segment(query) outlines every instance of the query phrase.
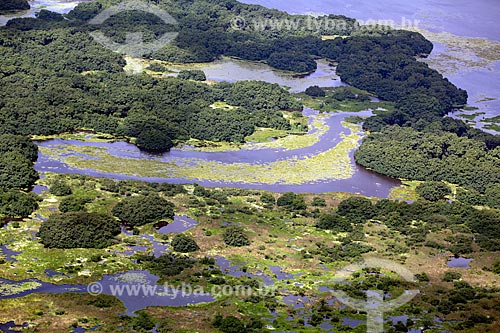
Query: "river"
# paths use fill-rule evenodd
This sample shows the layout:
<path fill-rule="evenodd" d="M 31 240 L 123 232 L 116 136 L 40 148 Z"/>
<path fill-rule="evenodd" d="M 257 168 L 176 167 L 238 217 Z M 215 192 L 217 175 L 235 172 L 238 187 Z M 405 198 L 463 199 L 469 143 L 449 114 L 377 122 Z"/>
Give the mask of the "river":
<path fill-rule="evenodd" d="M 341 124 L 345 117 L 354 115 L 361 116 L 371 116 L 371 110 L 352 113 L 343 112 L 322 117 L 327 130 L 319 136 L 317 142 L 304 148 L 292 149 L 271 148 L 261 147 L 257 144 L 246 144 L 243 149 L 221 152 L 202 152 L 178 148 L 161 155 L 154 155 L 142 152 L 134 145 L 124 142 L 98 142 L 56 139 L 37 142 L 41 150 L 35 166 L 38 172 L 50 172 L 83 174 L 98 177 L 105 177 L 117 179 L 132 179 L 145 181 L 179 183 L 195 183 L 210 187 L 237 187 L 251 189 L 261 189 L 277 192 L 293 191 L 299 193 L 349 192 L 362 194 L 368 196 L 387 197 L 392 188 L 399 185 L 400 181 L 370 171 L 354 163 L 353 150 L 345 153 L 349 154 L 349 159 L 344 163 L 335 164 L 332 160 L 332 170 L 323 174 L 318 171 L 318 178 L 312 181 L 296 182 L 288 180 L 289 175 L 279 182 L 265 182 L 224 180 L 216 173 L 222 173 L 233 165 L 248 166 L 260 166 L 259 172 L 270 175 L 277 164 L 289 161 L 306 161 L 327 152 L 333 147 L 341 143 L 342 137 L 352 132 Z M 175 165 L 175 170 L 165 171 L 164 176 L 142 176 L 136 174 L 137 170 L 131 168 L 126 172 L 114 173 L 104 169 L 108 162 L 106 156 L 122 159 L 125 164 L 127 160 L 136 161 L 155 162 L 154 168 Z M 174 175 L 183 175 L 186 166 L 207 170 L 207 163 L 215 163 L 216 167 L 206 174 L 191 174 L 181 177 Z M 65 159 L 73 157 L 81 158 L 86 162 L 91 161 L 87 167 L 82 167 L 75 163 L 71 165 L 66 164 Z M 335 166 L 342 167 L 352 172 L 352 176 L 345 176 L 334 170 Z M 310 118 L 309 123 L 318 115 L 317 111 L 306 109 L 303 114 Z M 104 150 L 106 155 L 92 156 L 87 149 L 95 149 Z M 261 179 L 266 177 L 253 174 L 253 179 Z M 281 175 L 286 169 L 278 170 Z M 320 129 L 313 129 L 311 135 Z M 241 180 L 244 174 L 241 170 Z M 318 167 L 311 164 L 311 168 Z"/>

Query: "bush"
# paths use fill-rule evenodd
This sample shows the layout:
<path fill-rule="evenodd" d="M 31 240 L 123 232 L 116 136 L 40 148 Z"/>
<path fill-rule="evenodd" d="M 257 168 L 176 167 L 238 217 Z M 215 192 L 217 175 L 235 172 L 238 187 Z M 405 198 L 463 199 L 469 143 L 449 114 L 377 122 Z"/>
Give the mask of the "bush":
<path fill-rule="evenodd" d="M 118 203 L 112 210 L 112 214 L 117 217 L 122 221 L 132 226 L 140 226 L 145 224 L 154 222 L 161 219 L 174 217 L 174 205 L 170 202 L 162 198 L 155 194 L 153 194 L 146 196 L 135 196 L 127 198 Z"/>
<path fill-rule="evenodd" d="M 437 182 L 431 181 L 433 182 L 426 182 L 422 183 L 416 187 L 416 191 L 418 195 L 427 200 L 432 201 L 437 201 L 444 198 L 446 196 L 451 194 L 451 188 L 442 182 Z"/>
<path fill-rule="evenodd" d="M 205 81 L 206 80 L 206 76 L 204 72 L 201 70 L 181 70 L 178 75 L 177 77 L 180 79 L 189 80 L 201 81 Z"/>
<path fill-rule="evenodd" d="M 173 239 L 171 244 L 174 250 L 174 251 L 179 252 L 187 253 L 188 252 L 193 252 L 199 250 L 199 247 L 194 239 L 190 237 L 183 234 L 177 234 Z"/>
<path fill-rule="evenodd" d="M 446 271 L 444 275 L 442 280 L 446 282 L 452 282 L 456 280 L 459 280 L 462 276 L 460 273 L 451 271 Z"/>
<path fill-rule="evenodd" d="M 72 190 L 71 189 L 64 181 L 60 180 L 55 180 L 57 181 L 53 182 L 49 189 L 49 192 L 54 195 L 59 196 L 64 196 L 72 194 Z"/>
<path fill-rule="evenodd" d="M 50 216 L 48 220 L 43 223 L 38 234 L 43 245 L 47 248 L 104 248 L 112 244 L 114 236 L 118 235 L 121 231 L 120 224 L 113 218 L 109 216 L 95 213 L 77 212 L 70 212 L 68 213 L 54 214 Z"/>
<path fill-rule="evenodd" d="M 236 227 L 232 226 L 234 227 L 229 227 L 224 231 L 223 235 L 223 239 L 226 244 L 230 246 L 240 247 L 243 246 L 247 246 L 251 243 L 248 237 L 245 233 L 243 228 L 239 227 Z"/>
<path fill-rule="evenodd" d="M 233 316 L 229 316 L 224 318 L 220 315 L 217 315 L 213 323 L 213 326 L 220 329 L 222 332 L 227 333 L 238 333 L 245 332 L 245 326 L 243 322 L 239 319 Z"/>

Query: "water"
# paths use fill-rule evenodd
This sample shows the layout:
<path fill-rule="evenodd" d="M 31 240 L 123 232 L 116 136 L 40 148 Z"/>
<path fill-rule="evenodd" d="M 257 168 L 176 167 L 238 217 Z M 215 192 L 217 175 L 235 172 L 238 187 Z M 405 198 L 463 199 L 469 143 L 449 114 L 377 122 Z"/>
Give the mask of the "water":
<path fill-rule="evenodd" d="M 461 257 L 457 258 L 451 258 L 447 263 L 448 267 L 457 268 L 470 268 L 469 263 L 474 259 L 462 258 L 464 257 Z"/>
<path fill-rule="evenodd" d="M 32 191 L 34 193 L 39 195 L 43 193 L 44 192 L 48 192 L 48 187 L 40 185 L 34 185 Z"/>
<path fill-rule="evenodd" d="M 260 164 L 287 160 L 292 158 L 305 159 L 331 149 L 341 140 L 341 134 L 349 134 L 350 131 L 341 125 L 344 118 L 351 115 L 366 116 L 370 115 L 372 111 L 362 111 L 364 112 L 330 114 L 324 118 L 325 124 L 330 127 L 324 134 L 320 136 L 318 142 L 310 146 L 303 148 L 288 150 L 277 148 L 263 148 L 250 144 L 241 150 L 224 152 L 204 152 L 181 149 L 176 149 L 161 155 L 152 155 L 141 151 L 134 145 L 124 142 L 115 142 L 111 143 L 56 139 L 38 142 L 38 146 L 56 149 L 68 145 L 96 147 L 104 148 L 112 157 L 153 160 L 167 163 L 172 162 L 178 165 L 187 165 L 201 161 L 215 161 L 226 164 L 237 163 Z M 196 178 L 196 179 L 165 177 L 143 177 L 135 175 L 109 173 L 91 169 L 81 169 L 73 168 L 55 159 L 40 152 L 35 167 L 40 172 L 54 172 L 64 174 L 83 174 L 95 177 L 103 177 L 119 179 L 132 179 L 152 182 L 191 183 L 195 182 L 201 185 L 209 187 L 237 187 L 251 189 L 260 189 L 278 192 L 288 192 L 286 191 L 319 193 L 330 192 L 347 192 L 364 194 L 368 196 L 387 197 L 393 187 L 401 184 L 398 180 L 372 172 L 356 164 L 353 158 L 353 152 L 349 153 L 354 174 L 350 179 L 332 179 L 300 184 L 271 184 L 253 183 L 214 181 Z M 303 113 L 312 122 L 318 111 L 307 109 Z M 67 154 L 76 156 L 83 154 L 70 152 Z"/>
<path fill-rule="evenodd" d="M 105 275 L 102 280 L 93 283 L 100 286 L 103 294 L 110 295 L 114 295 L 123 303 L 126 308 L 125 315 L 131 315 L 135 312 L 150 306 L 184 306 L 214 301 L 214 298 L 208 294 L 194 293 L 188 295 L 176 294 L 169 289 L 163 288 L 163 286 L 157 286 L 155 291 L 148 294 L 147 290 L 152 290 L 160 278 L 147 271 L 129 271 L 129 272 L 112 275 Z M 34 293 L 58 293 L 73 292 L 80 293 L 87 292 L 87 285 L 73 285 L 69 284 L 59 285 L 44 282 L 34 279 L 19 281 L 15 282 L 0 278 L 0 285 L 3 283 L 9 283 L 21 284 L 27 282 L 36 282 L 40 284 L 38 287 L 12 295 L 4 295 L 0 294 L 0 299 L 16 298 L 28 295 Z M 134 292 L 128 293 L 126 288 L 123 293 L 119 292 L 120 288 L 125 288 L 127 285 L 132 286 L 146 286 L 134 295 Z"/>
<path fill-rule="evenodd" d="M 195 227 L 195 226 L 199 224 L 199 222 L 189 217 L 185 216 L 180 216 L 176 215 L 173 222 L 161 227 L 161 228 L 157 229 L 158 232 L 162 234 L 175 233 L 181 233 Z"/>
<path fill-rule="evenodd" d="M 498 0 L 481 0 L 477 1 L 459 0 L 417 0 L 413 1 L 387 0 L 378 1 L 364 0 L 323 0 L 319 1 L 301 0 L 290 1 L 274 0 L 242 0 L 241 2 L 260 5 L 285 11 L 295 14 L 306 14 L 310 13 L 323 14 L 341 14 L 364 21 L 373 20 L 391 20 L 397 23 L 401 23 L 403 18 L 413 21 L 418 20 L 417 24 L 421 28 L 437 32 L 445 31 L 462 36 L 480 37 L 500 41 L 500 22 L 498 18 Z"/>
<path fill-rule="evenodd" d="M 364 320 L 354 319 L 347 317 L 343 317 L 342 320 L 342 324 L 351 328 L 355 328 L 360 325 L 366 323 Z"/>
<path fill-rule="evenodd" d="M 14 321 L 10 321 L 6 323 L 0 323 L 0 332 L 7 332 L 5 333 L 12 332 L 18 332 L 24 328 L 28 327 L 28 323 L 24 323 L 21 325 L 16 325 Z"/>
<path fill-rule="evenodd" d="M 336 87 L 345 85 L 336 74 L 335 68 L 327 60 L 321 60 L 317 61 L 318 66 L 316 71 L 310 75 L 300 76 L 286 73 L 278 71 L 263 63 L 259 62 L 252 62 L 227 58 L 223 58 L 214 62 L 206 64 L 202 64 L 199 68 L 205 72 L 208 80 L 233 82 L 245 80 L 254 80 L 265 81 L 271 83 L 276 83 L 283 87 L 288 87 L 290 92 L 301 92 L 306 90 L 310 85 L 318 85 L 322 87 Z"/>
<path fill-rule="evenodd" d="M 22 252 L 17 252 L 7 248 L 7 245 L 1 245 L 0 248 L 0 252 L 2 252 L 5 257 L 6 260 L 16 262 L 17 260 L 17 259 L 13 257 L 15 256 L 21 253 Z"/>
<path fill-rule="evenodd" d="M 296 275 L 289 273 L 283 272 L 281 267 L 269 265 L 269 268 L 274 275 L 276 275 L 276 278 L 279 280 L 286 280 L 293 279 Z"/>
<path fill-rule="evenodd" d="M 170 251 L 169 247 L 167 244 L 157 241 L 154 236 L 147 234 L 143 234 L 138 237 L 147 241 L 152 244 L 150 246 L 146 245 L 129 245 L 129 250 L 124 251 L 119 253 L 127 255 L 132 255 L 138 252 L 144 252 L 149 254 L 153 254 L 156 258 Z M 122 227 L 122 232 L 131 237 L 132 232 L 128 230 L 124 227 Z"/>

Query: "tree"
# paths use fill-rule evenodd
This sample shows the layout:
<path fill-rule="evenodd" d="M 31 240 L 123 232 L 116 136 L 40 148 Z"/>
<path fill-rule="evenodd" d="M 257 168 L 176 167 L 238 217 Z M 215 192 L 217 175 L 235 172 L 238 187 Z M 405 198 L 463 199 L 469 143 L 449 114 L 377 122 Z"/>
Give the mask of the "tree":
<path fill-rule="evenodd" d="M 288 209 L 297 211 L 298 210 L 303 210 L 307 208 L 307 205 L 306 205 L 303 197 L 292 192 L 287 192 L 280 196 L 277 201 L 277 205 Z"/>
<path fill-rule="evenodd" d="M 113 242 L 113 238 L 121 232 L 120 224 L 113 218 L 109 216 L 95 213 L 77 212 L 68 212 L 70 213 L 52 214 L 41 226 L 38 235 L 42 244 L 48 248 L 104 248 L 110 246 Z"/>
<path fill-rule="evenodd" d="M 38 204 L 39 198 L 33 193 L 27 193 L 15 191 L 10 191 L 6 192 L 0 192 L 0 215 L 8 217 L 28 217 L 32 212 L 38 208 Z"/>
<path fill-rule="evenodd" d="M 320 217 L 320 219 L 316 225 L 317 228 L 335 231 L 336 232 L 351 232 L 353 229 L 350 221 L 346 218 L 337 214 L 325 214 Z"/>
<path fill-rule="evenodd" d="M 349 220 L 360 223 L 365 221 L 371 218 L 375 215 L 375 210 L 370 200 L 366 198 L 360 197 L 351 197 L 344 200 L 340 203 L 338 207 L 337 214 L 347 217 Z"/>
<path fill-rule="evenodd" d="M 167 72 L 168 70 L 165 66 L 157 63 L 153 63 L 146 67 L 147 71 L 148 70 L 155 72 Z"/>
<path fill-rule="evenodd" d="M 427 200 L 432 201 L 436 201 L 442 199 L 446 196 L 451 194 L 451 188 L 443 182 L 425 182 L 418 185 L 415 189 L 418 195 Z"/>
<path fill-rule="evenodd" d="M 194 239 L 190 237 L 183 234 L 177 234 L 173 239 L 171 243 L 172 247 L 173 247 L 174 251 L 179 252 L 187 253 L 188 252 L 193 252 L 199 250 L 199 247 Z"/>
<path fill-rule="evenodd" d="M 154 222 L 161 219 L 174 217 L 174 210 L 175 206 L 169 201 L 162 198 L 156 194 L 151 194 L 147 196 L 135 196 L 127 198 L 118 203 L 112 210 L 112 214 L 117 217 L 123 222 L 133 226 L 140 226 L 145 224 Z"/>
<path fill-rule="evenodd" d="M 226 229 L 223 234 L 223 239 L 226 244 L 230 246 L 240 247 L 244 246 L 248 246 L 251 243 L 249 238 L 245 233 L 244 229 L 242 227 L 233 226 L 226 228 Z"/>
<path fill-rule="evenodd" d="M 63 180 L 57 180 L 52 183 L 52 184 L 49 189 L 49 192 L 54 195 L 59 196 L 64 196 L 72 194 L 72 192 L 71 187 L 66 184 Z"/>
<path fill-rule="evenodd" d="M 69 196 L 62 199 L 59 204 L 59 211 L 63 213 L 70 212 L 84 211 L 85 209 L 85 204 L 89 202 L 89 200 L 85 198 L 82 198 L 74 196 Z"/>
<path fill-rule="evenodd" d="M 205 73 L 201 70 L 181 70 L 178 75 L 177 77 L 180 79 L 189 80 L 200 81 L 204 81 L 207 79 Z"/>
<path fill-rule="evenodd" d="M 295 52 L 276 52 L 271 54 L 267 60 L 267 63 L 272 67 L 277 69 L 297 72 L 301 73 L 314 72 L 317 68 L 317 64 L 313 57 L 307 54 Z"/>
<path fill-rule="evenodd" d="M 27 159 L 33 162 L 37 161 L 38 155 L 38 146 L 32 142 L 29 138 L 17 135 L 7 134 L 2 134 L 0 137 L 0 155 L 9 152 L 16 152 L 21 154 Z"/>
<path fill-rule="evenodd" d="M 326 95 L 324 90 L 319 87 L 320 86 L 315 85 L 307 88 L 305 91 L 306 94 L 313 97 L 323 97 Z"/>
<path fill-rule="evenodd" d="M 276 204 L 276 200 L 274 196 L 270 193 L 263 193 L 260 198 L 261 202 L 265 204 L 272 205 L 274 206 Z"/>
<path fill-rule="evenodd" d="M 138 135 L 136 143 L 137 147 L 143 150 L 151 152 L 165 152 L 170 150 L 174 145 L 170 137 L 166 133 L 159 130 L 152 129 L 142 132 Z"/>

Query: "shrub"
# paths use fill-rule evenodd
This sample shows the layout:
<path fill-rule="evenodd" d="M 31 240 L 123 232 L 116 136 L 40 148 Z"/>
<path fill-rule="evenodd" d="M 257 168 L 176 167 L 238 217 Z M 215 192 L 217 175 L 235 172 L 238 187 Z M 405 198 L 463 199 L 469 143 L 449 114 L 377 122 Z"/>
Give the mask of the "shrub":
<path fill-rule="evenodd" d="M 120 224 L 113 218 L 109 216 L 95 213 L 77 212 L 70 212 L 68 213 L 54 214 L 50 216 L 48 220 L 43 223 L 38 234 L 43 245 L 48 248 L 104 248 L 111 245 L 114 237 L 120 233 Z"/>
<path fill-rule="evenodd" d="M 459 280 L 462 276 L 460 273 L 451 271 L 446 271 L 444 275 L 442 280 L 446 282 L 452 282 L 456 280 Z"/>
<path fill-rule="evenodd" d="M 151 194 L 147 196 L 135 196 L 127 198 L 118 203 L 112 210 L 112 214 L 128 224 L 134 226 L 140 226 L 149 223 L 151 223 L 164 218 L 174 218 L 174 205 L 170 202 L 162 198 L 155 194 Z"/>
<path fill-rule="evenodd" d="M 171 244 L 174 250 L 174 251 L 179 252 L 187 253 L 188 252 L 193 252 L 199 250 L 199 247 L 194 239 L 190 237 L 183 234 L 177 234 L 173 239 Z"/>
<path fill-rule="evenodd" d="M 149 270 L 154 274 L 168 276 L 174 276 L 179 274 L 186 269 L 194 266 L 195 260 L 189 257 L 185 256 L 176 255 L 168 254 L 164 254 L 158 257 L 150 256 L 140 256 L 137 261 L 144 264 L 145 268 Z"/>
<path fill-rule="evenodd" d="M 243 246 L 247 246 L 251 243 L 248 237 L 245 233 L 243 228 L 234 226 L 230 227 L 229 227 L 224 231 L 223 238 L 224 241 L 227 245 L 232 246 L 239 247 Z"/>

